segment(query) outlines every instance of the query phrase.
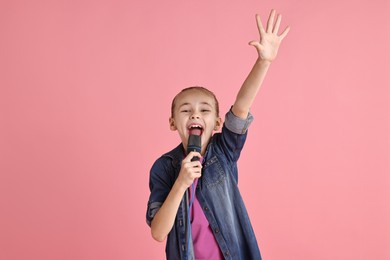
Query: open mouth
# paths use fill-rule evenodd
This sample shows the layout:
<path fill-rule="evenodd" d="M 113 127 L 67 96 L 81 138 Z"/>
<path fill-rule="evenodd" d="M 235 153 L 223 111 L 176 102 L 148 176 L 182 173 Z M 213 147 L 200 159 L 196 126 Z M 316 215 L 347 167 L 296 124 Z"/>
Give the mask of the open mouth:
<path fill-rule="evenodd" d="M 203 132 L 203 127 L 201 125 L 195 124 L 193 124 L 188 127 L 189 133 L 189 135 L 196 135 L 200 136 Z"/>

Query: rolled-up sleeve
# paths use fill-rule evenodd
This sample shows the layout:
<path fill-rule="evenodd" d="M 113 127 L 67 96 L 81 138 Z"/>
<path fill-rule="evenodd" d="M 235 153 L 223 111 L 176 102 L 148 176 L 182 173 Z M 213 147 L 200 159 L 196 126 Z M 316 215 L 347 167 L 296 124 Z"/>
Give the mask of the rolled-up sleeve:
<path fill-rule="evenodd" d="M 150 202 L 149 200 L 148 204 L 146 218 L 146 222 L 150 227 L 151 225 L 151 223 L 154 217 L 162 205 L 162 203 L 160 202 Z"/>
<path fill-rule="evenodd" d="M 149 182 L 150 194 L 147 206 L 146 217 L 146 223 L 150 226 L 153 219 L 156 214 L 161 207 L 167 196 L 170 190 L 169 182 L 165 173 L 165 170 L 160 157 L 160 159 L 155 162 L 150 172 L 150 178 Z"/>
<path fill-rule="evenodd" d="M 247 118 L 245 119 L 240 118 L 233 114 L 233 113 L 230 108 L 230 111 L 226 114 L 225 119 L 225 124 L 226 128 L 227 128 L 234 133 L 239 134 L 245 134 L 248 129 L 254 118 L 252 114 L 249 111 Z"/>

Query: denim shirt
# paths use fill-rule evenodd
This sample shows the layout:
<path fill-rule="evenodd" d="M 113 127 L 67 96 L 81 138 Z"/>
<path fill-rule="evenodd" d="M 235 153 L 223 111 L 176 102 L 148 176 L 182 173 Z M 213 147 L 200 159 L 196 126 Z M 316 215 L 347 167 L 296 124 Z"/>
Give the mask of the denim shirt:
<path fill-rule="evenodd" d="M 226 259 L 239 260 L 261 259 L 260 253 L 254 232 L 245 206 L 237 185 L 238 181 L 237 161 L 239 157 L 247 136 L 247 130 L 254 117 L 249 113 L 247 119 L 238 118 L 230 110 L 226 115 L 225 122 L 220 133 L 214 134 L 208 145 L 203 161 L 202 175 L 196 188 L 196 195 L 213 232 L 222 253 Z M 181 143 L 176 148 L 157 159 L 151 169 L 149 186 L 151 191 L 148 203 L 146 219 L 149 226 L 153 218 L 167 197 L 181 169 L 181 163 L 184 158 L 184 149 Z M 166 255 L 168 260 L 188 260 L 186 254 L 187 248 L 186 222 L 188 211 L 188 198 L 184 196 L 179 207 L 173 227 L 168 235 L 166 245 Z"/>

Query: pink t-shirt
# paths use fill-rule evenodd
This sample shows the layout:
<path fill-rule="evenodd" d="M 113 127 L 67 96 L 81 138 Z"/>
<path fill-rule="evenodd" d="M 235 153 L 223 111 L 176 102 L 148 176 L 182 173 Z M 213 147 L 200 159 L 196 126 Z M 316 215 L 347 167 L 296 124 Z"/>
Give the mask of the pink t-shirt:
<path fill-rule="evenodd" d="M 220 260 L 224 259 L 207 219 L 196 196 L 195 197 L 190 211 L 191 225 L 191 229 L 194 248 L 195 258 L 197 260 Z M 198 179 L 194 180 L 194 187 L 198 186 L 197 185 Z M 193 192 L 191 188 L 190 188 L 189 194 L 191 198 Z"/>

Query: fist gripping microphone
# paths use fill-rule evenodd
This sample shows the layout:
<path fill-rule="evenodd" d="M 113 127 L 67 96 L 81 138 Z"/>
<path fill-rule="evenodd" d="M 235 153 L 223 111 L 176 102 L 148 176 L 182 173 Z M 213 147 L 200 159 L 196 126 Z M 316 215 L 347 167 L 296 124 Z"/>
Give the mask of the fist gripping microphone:
<path fill-rule="evenodd" d="M 190 134 L 189 136 L 187 148 L 187 154 L 193 151 L 199 152 L 200 154 L 201 150 L 201 139 L 200 135 Z M 191 161 L 198 161 L 201 159 L 198 157 L 193 157 Z"/>

